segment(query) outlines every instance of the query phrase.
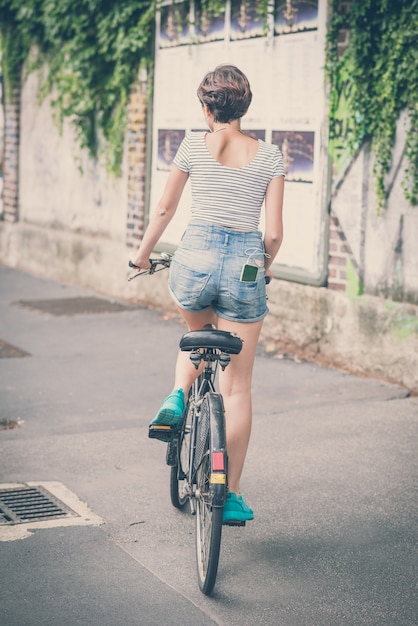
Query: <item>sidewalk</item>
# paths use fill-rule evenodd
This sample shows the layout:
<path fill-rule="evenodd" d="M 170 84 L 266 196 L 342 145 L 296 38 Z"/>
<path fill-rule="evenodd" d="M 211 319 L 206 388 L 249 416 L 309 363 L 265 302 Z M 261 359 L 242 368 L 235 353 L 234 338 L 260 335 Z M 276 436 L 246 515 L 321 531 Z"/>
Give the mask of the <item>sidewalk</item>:
<path fill-rule="evenodd" d="M 215 624 L 225 625 L 336 626 L 342 625 L 407 626 L 417 625 L 417 453 L 418 398 L 409 398 L 403 388 L 374 380 L 358 378 L 311 364 L 268 358 L 260 345 L 254 376 L 254 428 L 243 483 L 246 498 L 255 511 L 256 519 L 244 529 L 225 528 L 217 583 L 213 598 L 203 597 L 196 585 L 194 547 L 194 518 L 171 508 L 164 445 L 147 439 L 147 424 L 171 386 L 173 365 L 183 325 L 160 312 L 109 301 L 98 295 L 0 267 L 0 424 L 17 427 L 0 430 L 0 490 L 9 484 L 57 482 L 69 490 L 93 513 L 83 526 L 72 525 L 33 530 L 28 524 L 26 538 L 10 540 L 10 526 L 0 525 L 0 626 L 103 626 Z"/>

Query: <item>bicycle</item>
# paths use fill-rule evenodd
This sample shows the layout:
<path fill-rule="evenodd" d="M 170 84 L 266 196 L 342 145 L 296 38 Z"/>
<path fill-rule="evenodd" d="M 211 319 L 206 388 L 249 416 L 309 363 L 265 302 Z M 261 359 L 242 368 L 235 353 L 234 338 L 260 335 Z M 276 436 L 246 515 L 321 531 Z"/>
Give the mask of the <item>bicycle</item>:
<path fill-rule="evenodd" d="M 196 561 L 199 587 L 204 594 L 209 595 L 212 591 L 216 580 L 220 551 L 223 509 L 227 491 L 227 455 L 224 407 L 222 397 L 215 389 L 215 381 L 218 365 L 223 369 L 230 363 L 230 354 L 239 354 L 242 347 L 242 340 L 236 335 L 210 327 L 201 330 L 189 332 L 183 335 L 180 341 L 180 350 L 190 351 L 190 358 L 197 370 L 203 361 L 204 368 L 195 381 L 191 389 L 183 419 L 178 434 L 174 435 L 167 449 L 167 464 L 171 466 L 170 477 L 170 497 L 174 507 L 183 509 L 189 500 L 191 514 L 196 515 Z M 244 526 L 246 522 L 238 522 L 234 525 Z"/>
<path fill-rule="evenodd" d="M 227 492 L 227 455 L 224 406 L 221 394 L 216 392 L 215 385 L 218 366 L 223 370 L 229 365 L 232 355 L 239 354 L 242 348 L 242 340 L 235 334 L 208 326 L 203 329 L 185 333 L 180 340 L 180 350 L 190 352 L 190 358 L 196 369 L 204 365 L 192 386 L 182 420 L 177 428 L 163 425 L 149 425 L 149 436 L 167 442 L 166 462 L 170 467 L 170 497 L 174 508 L 183 509 L 188 501 L 191 513 L 196 516 L 196 558 L 199 589 L 206 595 L 210 595 L 214 587 L 218 569 L 223 521 L 223 509 Z M 153 274 L 159 265 L 168 267 L 171 261 L 168 254 L 160 259 L 150 259 L 151 268 L 137 274 Z M 228 525 L 245 526 L 245 522 L 229 522 Z"/>

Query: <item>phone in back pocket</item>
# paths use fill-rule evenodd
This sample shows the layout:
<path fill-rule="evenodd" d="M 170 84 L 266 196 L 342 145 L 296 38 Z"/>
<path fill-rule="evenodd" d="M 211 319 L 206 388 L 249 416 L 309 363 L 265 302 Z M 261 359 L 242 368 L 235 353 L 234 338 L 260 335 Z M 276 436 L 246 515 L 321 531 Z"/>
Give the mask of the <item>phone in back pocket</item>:
<path fill-rule="evenodd" d="M 258 267 L 254 265 L 246 264 L 244 264 L 241 274 L 240 279 L 240 281 L 245 282 L 255 282 L 257 279 L 258 271 Z"/>

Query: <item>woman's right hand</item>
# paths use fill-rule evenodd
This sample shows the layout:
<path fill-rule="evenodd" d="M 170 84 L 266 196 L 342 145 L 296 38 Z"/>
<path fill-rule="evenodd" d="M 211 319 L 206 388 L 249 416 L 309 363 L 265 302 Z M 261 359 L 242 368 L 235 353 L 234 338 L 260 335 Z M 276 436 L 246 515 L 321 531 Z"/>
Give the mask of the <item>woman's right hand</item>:
<path fill-rule="evenodd" d="M 132 265 L 136 268 L 142 270 L 146 270 L 150 269 L 151 265 L 150 261 L 148 259 L 144 260 L 144 259 L 138 256 L 131 259 L 131 261 Z"/>

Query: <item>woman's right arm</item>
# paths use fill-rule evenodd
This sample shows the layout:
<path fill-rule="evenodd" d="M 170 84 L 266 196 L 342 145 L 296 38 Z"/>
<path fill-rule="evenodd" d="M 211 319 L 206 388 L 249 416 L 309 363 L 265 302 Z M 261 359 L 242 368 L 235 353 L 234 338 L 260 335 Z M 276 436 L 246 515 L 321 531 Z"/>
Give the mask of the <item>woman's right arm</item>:
<path fill-rule="evenodd" d="M 150 267 L 149 258 L 156 244 L 174 215 L 177 209 L 183 190 L 188 178 L 189 174 L 173 165 L 166 183 L 162 196 L 157 205 L 152 215 L 140 245 L 136 254 L 132 259 L 133 263 L 140 268 L 147 269 Z"/>
<path fill-rule="evenodd" d="M 266 255 L 268 255 L 265 259 L 265 268 L 267 277 L 272 275 L 270 268 L 280 248 L 283 238 L 283 221 L 282 217 L 284 188 L 284 177 L 280 176 L 272 179 L 267 188 L 265 199 L 265 229 L 264 244 Z"/>

